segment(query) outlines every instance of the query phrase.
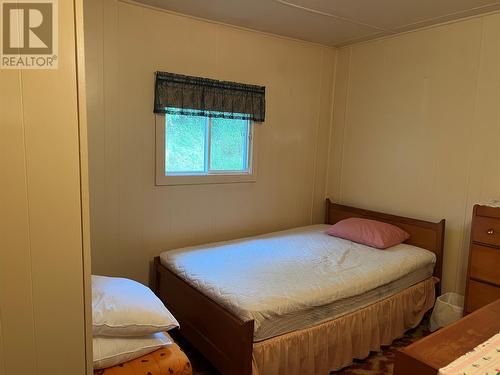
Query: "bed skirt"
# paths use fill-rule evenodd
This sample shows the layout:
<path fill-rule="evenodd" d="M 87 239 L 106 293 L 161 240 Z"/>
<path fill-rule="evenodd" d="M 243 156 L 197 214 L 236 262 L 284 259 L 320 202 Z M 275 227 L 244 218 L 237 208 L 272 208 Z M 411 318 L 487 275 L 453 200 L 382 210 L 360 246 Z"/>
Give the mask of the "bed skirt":
<path fill-rule="evenodd" d="M 394 339 L 402 337 L 407 330 L 417 326 L 426 312 L 433 307 L 435 300 L 435 289 L 436 279 L 431 277 L 390 297 L 376 303 L 333 320 L 322 323 L 313 327 L 296 331 L 259 342 L 254 343 L 252 359 L 252 375 L 301 375 L 308 374 L 327 375 L 331 371 L 337 370 L 351 364 L 353 359 L 362 359 L 367 357 L 371 351 L 379 351 L 381 346 L 391 344 Z"/>

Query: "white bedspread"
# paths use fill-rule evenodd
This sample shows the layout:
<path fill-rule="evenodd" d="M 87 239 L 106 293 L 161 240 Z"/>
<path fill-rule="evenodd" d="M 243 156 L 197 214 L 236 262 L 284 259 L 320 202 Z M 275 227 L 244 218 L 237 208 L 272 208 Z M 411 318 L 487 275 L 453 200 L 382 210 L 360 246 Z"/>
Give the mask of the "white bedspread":
<path fill-rule="evenodd" d="M 254 320 L 256 333 L 264 321 L 275 317 L 330 304 L 336 301 L 360 295 L 423 269 L 428 269 L 425 278 L 431 275 L 436 256 L 431 252 L 411 245 L 401 244 L 385 250 L 380 250 L 324 234 L 328 225 L 313 225 L 254 237 L 168 251 L 161 253 L 161 262 L 204 293 L 245 320 Z"/>

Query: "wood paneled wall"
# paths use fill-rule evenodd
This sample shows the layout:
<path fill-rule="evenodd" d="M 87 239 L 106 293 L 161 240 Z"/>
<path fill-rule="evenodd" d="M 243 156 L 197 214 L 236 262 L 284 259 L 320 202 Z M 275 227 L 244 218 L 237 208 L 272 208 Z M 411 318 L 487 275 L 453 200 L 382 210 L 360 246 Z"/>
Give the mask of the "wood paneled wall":
<path fill-rule="evenodd" d="M 0 209 L 0 375 L 40 375 L 59 374 L 68 370 L 72 375 L 92 374 L 90 329 L 91 319 L 88 315 L 90 300 L 85 305 L 85 283 L 89 281 L 91 271 L 84 266 L 89 259 L 84 244 L 88 242 L 85 190 L 85 150 L 81 149 L 85 128 L 78 95 L 84 85 L 82 74 L 77 81 L 77 54 L 77 40 L 83 30 L 81 0 L 59 2 L 59 68 L 55 70 L 0 70 L 0 168 L 1 172 Z"/>
<path fill-rule="evenodd" d="M 164 249 L 248 235 L 321 221 L 325 194 L 338 202 L 425 219 L 447 219 L 446 253 L 444 263 L 444 290 L 463 290 L 470 215 L 473 203 L 500 197 L 499 113 L 497 109 L 500 80 L 499 61 L 500 14 L 493 14 L 343 48 L 339 50 L 191 18 L 125 1 L 87 0 L 86 7 L 91 193 L 93 269 L 96 273 L 125 276 L 147 282 L 148 261 Z M 268 89 L 268 115 L 266 124 L 257 126 L 259 167 L 257 183 L 218 185 L 154 186 L 154 118 L 151 110 L 155 69 L 265 85 Z M 334 126 L 330 129 L 332 101 Z"/>
<path fill-rule="evenodd" d="M 244 236 L 323 221 L 327 160 L 333 92 L 333 76 L 336 52 L 331 48 L 204 21 L 174 14 L 125 1 L 109 0 L 86 0 L 86 45 L 90 162 L 90 184 L 93 273 L 125 276 L 144 282 L 148 282 L 149 262 L 163 250 L 189 245 Z M 208 77 L 267 86 L 267 123 L 256 125 L 257 141 L 255 145 L 258 159 L 257 182 L 215 185 L 155 186 L 155 119 L 152 112 L 154 76 L 156 70 Z"/>
<path fill-rule="evenodd" d="M 333 126 L 328 171 L 328 192 L 331 198 L 342 203 L 431 220 L 447 219 L 447 225 L 444 264 L 444 290 L 463 291 L 464 286 L 469 230 L 473 204 L 500 197 L 500 14 L 493 14 L 339 49 L 336 73 Z"/>

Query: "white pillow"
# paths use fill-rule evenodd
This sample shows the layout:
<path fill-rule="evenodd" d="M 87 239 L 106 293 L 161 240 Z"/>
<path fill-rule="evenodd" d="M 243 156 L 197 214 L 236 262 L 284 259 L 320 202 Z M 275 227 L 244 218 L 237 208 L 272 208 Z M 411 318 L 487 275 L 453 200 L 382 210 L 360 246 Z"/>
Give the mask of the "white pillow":
<path fill-rule="evenodd" d="M 131 279 L 97 276 L 92 275 L 92 294 L 93 332 L 94 336 L 142 336 L 171 329 L 180 326 L 176 320 L 156 295 L 147 287 Z"/>
<path fill-rule="evenodd" d="M 150 353 L 158 349 L 172 344 L 172 340 L 164 333 L 158 333 L 143 337 L 118 338 L 102 337 L 93 337 L 93 361 L 94 369 L 101 369 L 117 365 Z"/>

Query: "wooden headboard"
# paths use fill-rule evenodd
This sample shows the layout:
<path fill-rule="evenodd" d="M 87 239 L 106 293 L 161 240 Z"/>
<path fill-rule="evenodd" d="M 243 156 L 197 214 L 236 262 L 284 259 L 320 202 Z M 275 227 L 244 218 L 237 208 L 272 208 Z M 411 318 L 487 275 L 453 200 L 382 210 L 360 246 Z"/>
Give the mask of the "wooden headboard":
<path fill-rule="evenodd" d="M 442 265 L 445 229 L 445 221 L 444 219 L 437 223 L 372 211 L 333 203 L 328 199 L 326 199 L 326 207 L 325 224 L 334 224 L 341 220 L 352 217 L 363 218 L 381 221 L 395 225 L 403 229 L 410 234 L 410 237 L 405 243 L 426 249 L 435 253 L 437 259 L 433 275 L 441 279 L 442 273 Z"/>

